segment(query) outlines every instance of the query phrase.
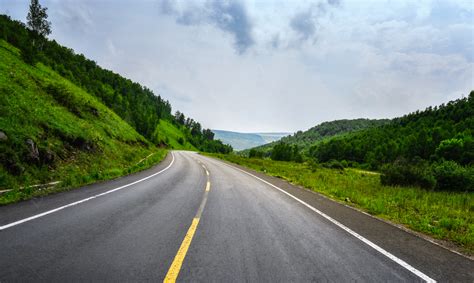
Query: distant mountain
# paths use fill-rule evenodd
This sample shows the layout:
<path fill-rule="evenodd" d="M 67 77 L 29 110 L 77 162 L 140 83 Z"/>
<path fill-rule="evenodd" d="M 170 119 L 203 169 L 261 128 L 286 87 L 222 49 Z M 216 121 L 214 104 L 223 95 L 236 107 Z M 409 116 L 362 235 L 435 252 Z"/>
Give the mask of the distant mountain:
<path fill-rule="evenodd" d="M 289 133 L 244 133 L 228 131 L 220 130 L 212 130 L 215 135 L 215 139 L 221 140 L 224 144 L 229 144 L 237 151 L 246 149 L 258 146 L 272 142 L 278 140 L 283 137 L 289 135 Z"/>
<path fill-rule="evenodd" d="M 375 120 L 367 119 L 355 119 L 351 120 L 345 119 L 343 120 L 339 120 L 328 122 L 324 122 L 305 131 L 299 131 L 292 135 L 282 137 L 280 140 L 291 145 L 297 145 L 302 152 L 307 152 L 310 146 L 317 142 L 331 137 L 348 133 L 368 128 L 384 125 L 391 121 L 388 119 Z M 279 141 L 275 141 L 256 147 L 256 149 L 269 153 L 275 144 L 277 144 Z M 248 151 L 247 149 L 244 153 Z"/>

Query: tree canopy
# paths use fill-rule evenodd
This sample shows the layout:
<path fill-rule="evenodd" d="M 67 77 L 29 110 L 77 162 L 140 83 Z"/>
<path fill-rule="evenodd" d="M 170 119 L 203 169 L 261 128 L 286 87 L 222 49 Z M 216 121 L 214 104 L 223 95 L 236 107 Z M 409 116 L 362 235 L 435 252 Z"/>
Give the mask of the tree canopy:
<path fill-rule="evenodd" d="M 51 23 L 47 19 L 48 17 L 47 12 L 47 8 L 40 5 L 38 0 L 31 0 L 27 17 L 27 23 L 29 28 L 36 33 L 41 36 L 45 37 L 51 33 Z"/>

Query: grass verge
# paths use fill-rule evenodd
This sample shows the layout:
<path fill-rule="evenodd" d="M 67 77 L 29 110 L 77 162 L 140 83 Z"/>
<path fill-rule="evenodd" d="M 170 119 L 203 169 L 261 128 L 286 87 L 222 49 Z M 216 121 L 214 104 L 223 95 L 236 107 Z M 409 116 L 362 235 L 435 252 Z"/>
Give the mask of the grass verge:
<path fill-rule="evenodd" d="M 61 173 L 63 177 L 56 175 L 51 175 L 50 178 L 60 182 L 56 186 L 44 187 L 35 187 L 34 184 L 27 184 L 22 187 L 15 187 L 10 191 L 0 194 L 0 205 L 5 205 L 32 198 L 70 190 L 76 188 L 94 183 L 113 179 L 147 169 L 157 164 L 163 160 L 168 151 L 164 149 L 156 149 L 155 151 L 148 154 L 148 151 L 141 152 L 147 154 L 141 156 L 137 155 L 135 159 L 129 165 L 125 164 L 120 165 L 110 163 L 99 157 L 92 159 L 88 156 L 83 156 L 78 158 L 85 158 L 90 160 L 90 166 L 85 166 L 82 162 L 80 167 L 73 164 L 61 168 Z"/>
<path fill-rule="evenodd" d="M 305 163 L 284 162 L 265 159 L 253 159 L 234 155 L 212 154 L 205 154 L 212 156 L 262 172 L 272 176 L 282 178 L 294 184 L 299 185 L 377 216 L 405 226 L 415 231 L 424 233 L 437 239 L 446 240 L 455 244 L 464 253 L 468 255 L 474 255 L 474 193 L 453 192 L 430 191 L 414 187 L 396 187 L 380 185 L 380 175 L 352 169 L 339 170 L 322 168 L 316 168 Z"/>

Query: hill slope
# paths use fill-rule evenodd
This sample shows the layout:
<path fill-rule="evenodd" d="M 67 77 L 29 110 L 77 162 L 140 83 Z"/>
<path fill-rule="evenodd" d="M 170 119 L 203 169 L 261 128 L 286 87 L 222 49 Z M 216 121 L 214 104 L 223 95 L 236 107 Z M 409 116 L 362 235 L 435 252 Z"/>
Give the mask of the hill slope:
<path fill-rule="evenodd" d="M 352 161 L 369 165 L 373 169 L 379 168 L 384 164 L 393 162 L 401 158 L 413 161 L 424 160 L 431 162 L 441 159 L 451 160 L 463 165 L 468 165 L 474 163 L 474 91 L 470 91 L 470 97 L 449 102 L 438 107 L 430 107 L 423 111 L 419 111 L 394 120 L 390 123 L 376 128 L 371 128 L 332 139 L 318 144 L 311 149 L 311 155 L 323 162 L 333 159 Z"/>
<path fill-rule="evenodd" d="M 24 24 L 18 21 L 11 20 L 8 16 L 0 15 L 0 38 L 6 41 L 20 50 L 23 60 L 34 66 L 36 62 L 40 62 L 99 100 L 103 104 L 113 111 L 140 134 L 151 142 L 163 146 L 172 146 L 166 142 L 172 140 L 164 138 L 165 134 L 158 134 L 160 129 L 173 130 L 177 136 L 181 131 L 183 139 L 179 147 L 190 148 L 187 143 L 192 144 L 191 148 L 203 151 L 222 152 L 228 152 L 233 150 L 219 141 L 215 141 L 209 130 L 202 129 L 200 124 L 192 119 L 187 118 L 179 112 L 172 116 L 171 105 L 159 95 L 155 95 L 150 89 L 123 77 L 109 70 L 103 69 L 95 62 L 86 58 L 81 54 L 75 54 L 73 50 L 59 45 L 56 41 L 43 38 L 26 28 Z M 39 42 L 41 49 L 33 47 L 33 42 Z M 168 127 L 163 126 L 162 120 L 168 122 Z"/>
<path fill-rule="evenodd" d="M 236 150 L 242 150 L 262 145 L 279 139 L 284 136 L 288 135 L 288 133 L 244 133 L 228 131 L 220 130 L 212 130 L 215 134 L 215 138 L 220 140 L 225 143 L 229 144 Z"/>
<path fill-rule="evenodd" d="M 199 123 L 179 112 L 171 115 L 171 105 L 159 96 L 154 95 L 152 91 L 119 75 L 100 67 L 94 62 L 55 42 L 42 37 L 27 29 L 23 23 L 11 20 L 8 16 L 0 15 L 0 205 L 28 198 L 119 176 L 146 168 L 161 160 L 166 154 L 166 148 L 197 150 L 212 152 L 231 152 L 232 148 L 213 138 L 211 130 L 202 129 Z"/>
<path fill-rule="evenodd" d="M 356 119 L 352 120 L 339 120 L 322 123 L 305 131 L 300 131 L 290 136 L 283 137 L 278 141 L 263 145 L 255 148 L 257 150 L 262 151 L 268 154 L 276 144 L 283 142 L 293 146 L 295 145 L 306 154 L 309 150 L 310 146 L 317 142 L 327 138 L 367 128 L 380 126 L 389 122 L 388 119 L 377 120 L 363 119 Z M 247 154 L 249 150 L 247 150 L 242 153 Z"/>
<path fill-rule="evenodd" d="M 20 55 L 20 51 L 4 41 L 0 39 L 0 189 L 17 189 L 21 186 L 59 181 L 63 187 L 87 183 L 97 180 L 116 176 L 139 169 L 140 160 L 151 154 L 156 153 L 153 158 L 159 161 L 164 155 L 165 151 L 156 148 L 135 130 L 96 98 L 59 75 L 48 67 L 40 63 L 33 67 L 23 62 Z M 11 194 L 1 194 L 0 203 L 28 197 L 33 192 L 23 189 Z"/>

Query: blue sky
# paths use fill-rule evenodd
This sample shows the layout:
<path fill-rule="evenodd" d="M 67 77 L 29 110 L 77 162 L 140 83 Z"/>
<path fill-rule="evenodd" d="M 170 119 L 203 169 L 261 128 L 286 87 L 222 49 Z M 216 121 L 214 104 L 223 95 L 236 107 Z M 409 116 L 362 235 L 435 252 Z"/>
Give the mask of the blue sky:
<path fill-rule="evenodd" d="M 474 18 L 472 1 L 351 1 L 343 0 L 299 1 L 161 1 L 39 0 L 48 9 L 54 32 L 49 37 L 96 61 L 101 65 L 143 84 L 170 101 L 173 107 L 201 122 L 204 127 L 249 132 L 303 130 L 325 121 L 347 118 L 391 118 L 467 95 L 474 87 Z M 16 19 L 25 21 L 29 0 L 0 0 L 0 13 L 5 13 Z"/>

